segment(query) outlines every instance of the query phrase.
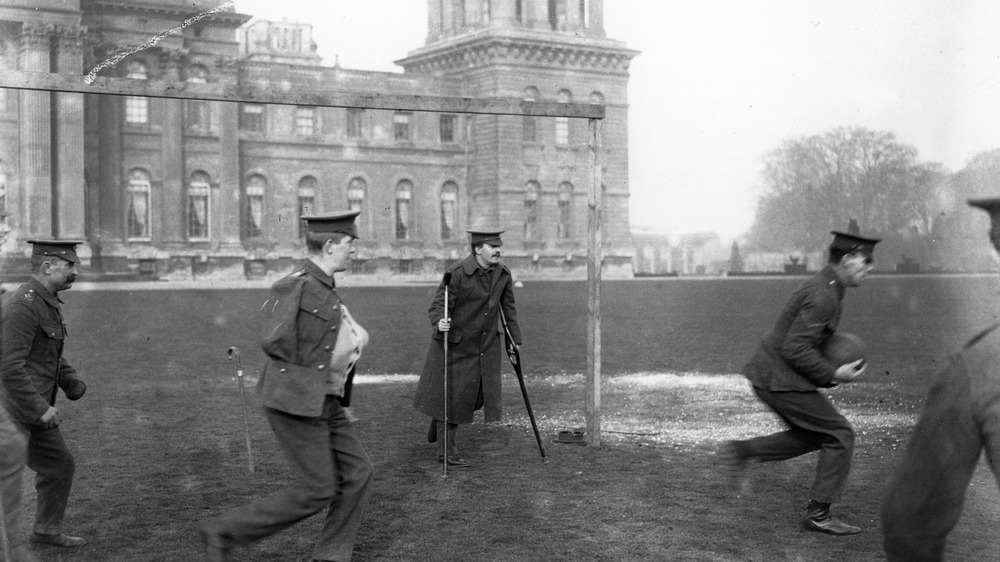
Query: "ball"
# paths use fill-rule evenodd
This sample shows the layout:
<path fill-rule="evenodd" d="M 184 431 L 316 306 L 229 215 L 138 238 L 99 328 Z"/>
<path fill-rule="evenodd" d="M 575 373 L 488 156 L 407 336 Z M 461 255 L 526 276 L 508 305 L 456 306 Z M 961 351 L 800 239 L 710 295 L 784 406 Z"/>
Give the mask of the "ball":
<path fill-rule="evenodd" d="M 854 334 L 847 332 L 837 331 L 821 345 L 820 351 L 825 357 L 838 366 L 856 361 L 860 359 L 865 359 L 866 347 L 862 339 Z"/>

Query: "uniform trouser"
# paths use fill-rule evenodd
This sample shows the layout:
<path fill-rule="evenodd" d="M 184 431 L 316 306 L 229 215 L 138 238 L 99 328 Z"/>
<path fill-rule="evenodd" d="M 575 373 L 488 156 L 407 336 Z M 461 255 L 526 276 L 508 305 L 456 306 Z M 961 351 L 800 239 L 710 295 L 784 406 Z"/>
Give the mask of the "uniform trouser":
<path fill-rule="evenodd" d="M 18 523 L 20 511 L 21 485 L 22 472 L 26 462 L 27 448 L 27 441 L 19 425 L 11 419 L 4 407 L 0 404 L 0 497 L 3 513 L 5 530 L 12 550 L 19 549 L 24 542 Z"/>
<path fill-rule="evenodd" d="M 852 460 L 854 444 L 854 430 L 850 424 L 819 391 L 774 392 L 755 388 L 756 395 L 777 414 L 788 426 L 787 430 L 737 443 L 737 452 L 746 458 L 755 458 L 762 462 L 787 460 L 819 449 L 819 454 L 815 479 L 811 491 L 811 499 L 821 502 L 834 502 L 839 499 L 845 487 Z"/>
<path fill-rule="evenodd" d="M 373 475 L 373 465 L 350 427 L 343 408 L 335 397 L 328 396 L 321 416 L 314 418 L 294 416 L 268 407 L 265 411 L 288 463 L 297 480 L 295 485 L 205 523 L 202 527 L 215 535 L 223 542 L 214 546 L 225 547 L 246 544 L 278 532 L 326 508 L 326 519 L 313 552 L 313 559 L 345 561 L 351 560 L 354 544 L 371 491 L 370 483 Z"/>
<path fill-rule="evenodd" d="M 75 461 L 66 444 L 58 427 L 46 429 L 36 425 L 21 424 L 22 429 L 28 433 L 27 467 L 36 473 L 35 486 L 37 494 L 37 508 L 33 531 L 40 534 L 60 534 L 73 482 L 75 467 Z"/>

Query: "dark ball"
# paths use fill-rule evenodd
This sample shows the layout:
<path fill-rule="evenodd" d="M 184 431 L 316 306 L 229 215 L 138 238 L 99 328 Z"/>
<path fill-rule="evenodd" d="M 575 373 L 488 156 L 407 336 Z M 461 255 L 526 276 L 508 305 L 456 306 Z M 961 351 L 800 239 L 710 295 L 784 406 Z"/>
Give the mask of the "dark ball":
<path fill-rule="evenodd" d="M 823 343 L 820 349 L 821 353 L 833 363 L 838 366 L 856 361 L 859 359 L 865 359 L 866 347 L 861 338 L 854 334 L 847 332 L 837 331 Z"/>

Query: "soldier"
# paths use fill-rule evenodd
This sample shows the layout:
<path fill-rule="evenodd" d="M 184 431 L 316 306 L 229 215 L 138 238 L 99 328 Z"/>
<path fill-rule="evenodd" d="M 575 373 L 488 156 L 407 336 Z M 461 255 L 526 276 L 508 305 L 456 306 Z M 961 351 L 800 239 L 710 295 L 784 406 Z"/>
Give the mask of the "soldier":
<path fill-rule="evenodd" d="M 981 454 L 985 450 L 990 469 L 1000 483 L 1000 329 L 1000 324 L 995 324 L 969 341 L 960 352 L 950 357 L 949 366 L 940 373 L 930 392 L 915 430 L 896 469 L 881 509 L 881 517 L 885 551 L 889 562 L 926 562 L 942 560 L 947 537 L 961 516 L 965 494 Z M 990 240 L 995 250 L 1000 251 L 1000 198 L 971 200 L 969 204 L 987 211 L 991 218 Z"/>
<path fill-rule="evenodd" d="M 450 268 L 449 298 L 447 320 L 444 308 L 444 282 L 439 286 L 429 310 L 430 322 L 434 332 L 414 398 L 414 408 L 431 417 L 428 441 L 439 443 L 439 462 L 444 462 L 444 419 L 443 376 L 445 361 L 443 340 L 447 335 L 449 343 L 449 395 L 447 428 L 448 466 L 468 467 L 470 463 L 461 457 L 456 446 L 457 426 L 472 422 L 474 411 L 483 408 L 486 422 L 499 421 L 501 414 L 501 333 L 499 313 L 502 308 L 515 344 L 522 344 L 517 321 L 510 269 L 501 264 L 502 230 L 469 230 L 472 254 Z"/>
<path fill-rule="evenodd" d="M 82 242 L 71 240 L 27 240 L 32 244 L 31 279 L 17 289 L 6 294 L 3 299 L 1 324 L 3 357 L 0 364 L 6 401 L 10 413 L 18 422 L 27 439 L 27 466 L 36 473 L 37 510 L 32 533 L 28 539 L 34 544 L 55 547 L 78 547 L 87 543 L 85 539 L 64 534 L 62 526 L 74 476 L 75 463 L 60 431 L 60 414 L 55 405 L 58 388 L 62 390 L 68 399 L 77 400 L 86 393 L 87 386 L 63 356 L 63 345 L 67 334 L 58 293 L 71 287 L 78 275 L 77 266 L 79 259 L 74 248 Z"/>
<path fill-rule="evenodd" d="M 232 547 L 247 544 L 277 532 L 326 509 L 326 521 L 313 551 L 313 560 L 348 562 L 371 491 L 372 463 L 350 426 L 346 409 L 349 405 L 355 365 L 368 341 L 368 333 L 355 321 L 335 290 L 334 273 L 347 270 L 357 232 L 354 223 L 358 210 L 306 216 L 308 257 L 292 274 L 276 282 L 264 307 L 262 346 L 268 358 L 257 388 L 279 445 L 298 481 L 292 486 L 200 525 L 208 561 L 230 561 Z"/>
<path fill-rule="evenodd" d="M 862 375 L 865 370 L 862 360 L 840 365 L 833 364 L 820 353 L 821 346 L 837 329 L 841 315 L 843 295 L 848 287 L 857 287 L 872 269 L 874 245 L 881 240 L 833 231 L 834 239 L 830 246 L 827 266 L 803 283 L 787 302 L 772 330 L 765 335 L 755 354 L 742 371 L 752 384 L 755 394 L 781 418 L 789 428 L 784 431 L 743 441 L 728 441 L 720 451 L 737 480 L 751 461 L 769 462 L 785 460 L 818 450 L 819 454 L 816 476 L 802 523 L 803 529 L 837 535 L 859 534 L 861 528 L 842 522 L 830 513 L 830 504 L 839 499 L 847 481 L 853 455 L 854 431 L 850 423 L 818 390 L 849 382 Z"/>

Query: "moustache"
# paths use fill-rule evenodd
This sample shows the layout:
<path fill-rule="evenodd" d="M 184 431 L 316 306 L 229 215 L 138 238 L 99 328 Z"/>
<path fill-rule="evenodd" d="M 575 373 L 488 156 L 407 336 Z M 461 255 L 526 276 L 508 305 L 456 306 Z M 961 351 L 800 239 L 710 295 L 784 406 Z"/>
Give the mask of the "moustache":
<path fill-rule="evenodd" d="M 75 281 L 77 278 L 77 276 L 75 275 L 71 275 L 66 278 L 66 282 L 71 283 L 75 282 Z"/>

